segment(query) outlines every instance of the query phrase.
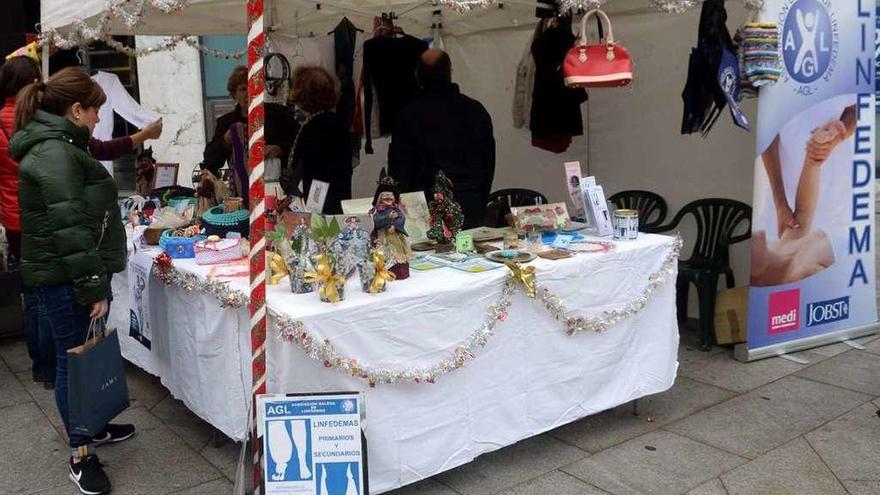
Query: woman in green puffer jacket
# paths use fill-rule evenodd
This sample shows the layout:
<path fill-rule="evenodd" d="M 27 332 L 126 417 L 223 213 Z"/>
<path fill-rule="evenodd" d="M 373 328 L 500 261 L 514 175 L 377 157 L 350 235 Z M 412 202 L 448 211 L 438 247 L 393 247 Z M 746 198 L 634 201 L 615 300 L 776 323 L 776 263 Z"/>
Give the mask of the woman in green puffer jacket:
<path fill-rule="evenodd" d="M 42 323 L 50 327 L 57 357 L 56 402 L 67 431 L 71 448 L 70 478 L 83 493 L 107 493 L 112 487 L 94 452 L 94 442 L 102 443 L 127 438 L 135 432 L 131 425 L 108 425 L 95 439 L 69 432 L 68 403 L 67 350 L 85 343 L 91 322 L 104 317 L 107 312 L 111 275 L 126 267 L 126 238 L 120 217 L 115 182 L 103 166 L 89 155 L 88 146 L 90 135 L 99 120 L 98 110 L 107 99 L 100 86 L 79 70 L 70 68 L 59 71 L 45 83 L 32 84 L 22 89 L 16 100 L 15 132 L 10 142 L 10 152 L 19 165 L 19 199 L 22 228 L 21 271 L 24 288 L 36 300 Z"/>

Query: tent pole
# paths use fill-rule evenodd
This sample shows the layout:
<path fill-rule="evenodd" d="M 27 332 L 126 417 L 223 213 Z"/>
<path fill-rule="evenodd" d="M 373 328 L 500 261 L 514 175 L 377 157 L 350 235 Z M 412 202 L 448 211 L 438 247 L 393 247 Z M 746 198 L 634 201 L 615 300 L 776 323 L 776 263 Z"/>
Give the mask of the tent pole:
<path fill-rule="evenodd" d="M 264 21 L 264 0 L 247 0 L 248 35 L 247 52 L 248 82 L 248 163 L 249 167 L 250 247 L 249 257 L 250 279 L 249 305 L 250 313 L 250 332 L 252 352 L 252 393 L 251 402 L 253 425 L 250 434 L 253 456 L 254 495 L 261 495 L 264 491 L 261 466 L 262 454 L 262 440 L 258 438 L 256 396 L 266 393 L 266 352 L 265 348 L 267 327 L 266 306 L 266 257 L 264 232 L 266 219 L 266 211 L 264 177 L 264 87 L 263 54 L 266 44 L 266 35 Z"/>

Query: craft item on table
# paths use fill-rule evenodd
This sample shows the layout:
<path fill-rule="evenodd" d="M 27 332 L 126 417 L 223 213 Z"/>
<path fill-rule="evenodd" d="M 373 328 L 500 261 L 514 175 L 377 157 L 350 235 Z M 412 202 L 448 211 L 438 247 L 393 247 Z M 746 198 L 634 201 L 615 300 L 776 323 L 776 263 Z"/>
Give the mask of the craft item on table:
<path fill-rule="evenodd" d="M 143 234 L 143 238 L 146 244 L 153 246 L 159 245 L 161 237 L 167 229 L 163 227 L 156 227 L 150 226 L 144 230 Z"/>
<path fill-rule="evenodd" d="M 639 214 L 637 210 L 629 209 L 616 209 L 613 214 L 614 228 L 614 240 L 634 240 L 638 238 L 639 218 Z"/>
<path fill-rule="evenodd" d="M 456 252 L 463 253 L 469 253 L 474 251 L 474 240 L 472 235 L 464 232 L 460 232 L 456 235 L 455 240 Z"/>
<path fill-rule="evenodd" d="M 557 260 L 569 258 L 574 256 L 574 252 L 564 249 L 553 248 L 548 250 L 542 251 L 537 253 L 537 256 L 544 259 L 553 260 Z"/>
<path fill-rule="evenodd" d="M 509 233 L 513 231 L 509 228 L 505 227 L 500 228 L 484 227 L 479 227 L 462 231 L 463 233 L 467 233 L 472 235 L 474 242 L 484 242 L 501 240 Z"/>
<path fill-rule="evenodd" d="M 427 241 L 423 242 L 418 242 L 411 245 L 411 250 L 420 252 L 427 251 L 431 251 L 435 249 L 436 245 L 435 241 Z"/>
<path fill-rule="evenodd" d="M 290 275 L 290 271 L 283 257 L 278 252 L 267 252 L 267 265 L 269 272 L 267 279 L 267 283 L 270 285 L 276 285 L 284 278 Z"/>
<path fill-rule="evenodd" d="M 330 186 L 329 183 L 322 181 L 313 179 L 311 183 L 307 200 L 305 204 L 305 210 L 314 213 L 322 213 Z"/>
<path fill-rule="evenodd" d="M 407 230 L 410 241 L 417 242 L 428 241 L 427 233 L 430 227 L 430 213 L 424 191 L 415 191 L 400 194 L 400 205 L 407 220 Z"/>
<path fill-rule="evenodd" d="M 218 236 L 212 235 L 195 243 L 195 260 L 198 265 L 208 265 L 226 263 L 242 259 L 246 257 L 248 253 L 248 244 L 246 240 L 240 239 L 222 239 Z"/>
<path fill-rule="evenodd" d="M 370 211 L 373 220 L 374 228 L 371 235 L 371 240 L 375 248 L 383 251 L 386 255 L 390 270 L 395 276 L 397 280 L 403 280 L 409 277 L 409 259 L 411 254 L 406 227 L 406 217 L 399 203 L 400 198 L 399 185 L 386 172 L 384 168 L 380 171 L 380 176 L 374 196 L 373 207 Z"/>
<path fill-rule="evenodd" d="M 574 236 L 569 234 L 556 234 L 555 238 L 551 244 L 551 247 L 555 249 L 568 249 L 574 238 Z"/>
<path fill-rule="evenodd" d="M 522 267 L 516 262 L 512 261 L 506 261 L 505 264 L 511 271 L 510 276 L 513 280 L 525 290 L 528 297 L 532 298 L 536 298 L 537 292 L 537 284 L 534 266 Z"/>
<path fill-rule="evenodd" d="M 485 255 L 486 259 L 498 263 L 506 263 L 510 261 L 521 263 L 526 263 L 535 259 L 536 255 L 530 251 L 514 249 L 506 249 L 502 250 L 497 250 L 490 252 Z"/>
<path fill-rule="evenodd" d="M 195 249 L 195 244 L 199 241 L 205 239 L 205 236 L 199 235 L 197 231 L 194 234 L 192 230 L 179 229 L 174 230 L 165 230 L 161 236 L 159 243 L 160 248 L 173 259 L 191 259 L 196 256 Z"/>
<path fill-rule="evenodd" d="M 210 280 L 221 278 L 236 278 L 249 276 L 250 271 L 248 262 L 245 258 L 237 262 L 229 264 L 211 266 L 206 277 Z"/>
<path fill-rule="evenodd" d="M 350 215 L 348 216 L 342 216 L 342 227 L 337 239 L 332 248 L 333 253 L 337 260 L 340 273 L 347 277 L 351 276 L 359 264 L 368 258 L 370 243 L 370 234 L 362 226 L 361 221 L 358 215 Z M 368 215 L 363 218 L 369 219 Z M 337 216 L 333 220 L 341 217 Z M 373 223 L 370 218 L 369 223 Z"/>
<path fill-rule="evenodd" d="M 167 204 L 169 207 L 174 208 L 177 212 L 182 214 L 190 207 L 195 207 L 197 204 L 197 198 L 193 197 L 181 196 L 175 196 L 168 199 Z"/>
<path fill-rule="evenodd" d="M 519 237 L 515 231 L 510 231 L 504 235 L 503 242 L 503 249 L 521 249 L 525 247 L 525 246 L 520 245 Z"/>
<path fill-rule="evenodd" d="M 317 252 L 317 248 L 313 241 L 308 238 L 308 227 L 297 228 L 289 235 L 284 225 L 277 225 L 274 231 L 266 233 L 266 238 L 274 252 L 268 265 L 270 272 L 268 277 L 271 285 L 278 283 L 285 275 L 289 275 L 289 280 L 292 292 L 297 294 L 311 292 L 314 285 L 305 282 L 305 273 L 313 269 L 309 257 Z"/>
<path fill-rule="evenodd" d="M 494 251 L 498 250 L 497 246 L 493 244 L 487 243 L 475 243 L 474 247 L 474 251 L 479 254 L 485 254 Z"/>
<path fill-rule="evenodd" d="M 565 162 L 564 165 L 566 181 L 566 185 L 569 193 L 569 197 L 574 208 L 572 217 L 580 219 L 584 219 L 586 213 L 580 186 L 580 179 L 582 175 L 581 163 L 578 160 L 573 162 Z"/>
<path fill-rule="evenodd" d="M 243 202 L 243 198 L 239 197 L 227 197 L 223 202 L 223 211 L 226 213 L 233 213 L 242 209 Z"/>
<path fill-rule="evenodd" d="M 444 267 L 445 265 L 439 263 L 434 261 L 430 260 L 423 256 L 418 256 L 420 257 L 415 257 L 410 260 L 410 268 L 420 271 L 426 271 Z"/>
<path fill-rule="evenodd" d="M 614 243 L 607 241 L 582 241 L 570 244 L 569 250 L 578 253 L 605 253 L 611 251 L 614 247 Z"/>
<path fill-rule="evenodd" d="M 153 182 L 156 169 L 156 161 L 153 156 L 153 152 L 152 148 L 146 148 L 136 157 L 136 170 L 135 190 L 138 195 L 147 195 L 153 188 Z"/>
<path fill-rule="evenodd" d="M 429 205 L 431 225 L 426 236 L 437 243 L 437 251 L 440 252 L 452 250 L 455 237 L 462 229 L 464 219 L 464 215 L 459 204 L 455 201 L 452 190 L 452 183 L 442 170 L 438 170 L 435 175 L 435 180 L 433 188 L 433 199 Z"/>
<path fill-rule="evenodd" d="M 249 211 L 244 209 L 229 213 L 224 213 L 224 207 L 221 205 L 212 208 L 202 214 L 202 221 L 206 235 L 217 235 L 224 238 L 231 232 L 236 232 L 246 239 L 249 234 Z"/>
<path fill-rule="evenodd" d="M 203 170 L 198 188 L 196 193 L 198 200 L 197 202 L 196 215 L 200 216 L 227 198 L 229 193 L 226 185 L 212 173 L 207 170 Z"/>
<path fill-rule="evenodd" d="M 480 273 L 500 268 L 500 265 L 488 261 L 481 257 L 477 257 L 461 263 L 457 263 L 449 265 L 451 267 L 458 270 L 473 273 Z"/>
<path fill-rule="evenodd" d="M 500 266 L 487 261 L 482 256 L 453 252 L 448 253 L 441 253 L 430 255 L 425 258 L 427 261 L 456 269 L 462 271 L 473 273 L 477 273 L 491 270 L 499 268 Z"/>
<path fill-rule="evenodd" d="M 379 250 L 375 250 L 370 253 L 370 258 L 358 266 L 359 270 L 360 280 L 362 290 L 367 293 L 374 294 L 386 291 L 388 282 L 395 280 L 395 275 L 387 269 L 384 253 Z"/>
<path fill-rule="evenodd" d="M 565 203 L 551 203 L 542 205 L 511 207 L 511 212 L 515 220 L 516 226 L 521 229 L 527 231 L 558 231 L 570 226 L 571 223 Z"/>
<path fill-rule="evenodd" d="M 345 278 L 337 273 L 332 256 L 326 253 L 318 254 L 312 261 L 314 266 L 314 271 L 305 272 L 305 279 L 307 283 L 316 284 L 319 297 L 322 302 L 336 303 L 344 300 Z"/>

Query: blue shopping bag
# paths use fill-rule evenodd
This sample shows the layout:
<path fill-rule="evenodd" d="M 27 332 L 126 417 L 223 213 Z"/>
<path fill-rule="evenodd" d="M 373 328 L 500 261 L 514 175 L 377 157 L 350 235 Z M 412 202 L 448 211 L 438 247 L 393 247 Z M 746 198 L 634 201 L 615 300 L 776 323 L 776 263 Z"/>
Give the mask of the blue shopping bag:
<path fill-rule="evenodd" d="M 85 343 L 67 351 L 68 367 L 68 400 L 70 433 L 91 436 L 95 436 L 115 417 L 129 406 L 129 397 L 118 337 L 115 329 L 105 329 L 103 319 L 92 321 Z"/>

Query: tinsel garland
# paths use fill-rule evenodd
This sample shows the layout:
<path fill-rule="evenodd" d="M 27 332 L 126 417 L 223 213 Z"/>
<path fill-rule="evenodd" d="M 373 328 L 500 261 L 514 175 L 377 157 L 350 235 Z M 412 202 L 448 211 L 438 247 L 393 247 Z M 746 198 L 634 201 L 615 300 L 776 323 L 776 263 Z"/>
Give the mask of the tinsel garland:
<path fill-rule="evenodd" d="M 613 310 L 604 311 L 594 317 L 574 316 L 566 308 L 561 298 L 553 294 L 550 290 L 538 283 L 537 298 L 557 321 L 561 322 L 566 326 L 568 335 L 574 335 L 582 331 L 591 331 L 600 333 L 608 328 L 617 324 L 641 311 L 668 277 L 674 273 L 682 245 L 681 237 L 676 237 L 670 250 L 663 262 L 659 271 L 651 273 L 648 278 L 649 282 L 645 289 L 636 298 Z"/>
<path fill-rule="evenodd" d="M 316 338 L 308 332 L 303 322 L 286 316 L 278 315 L 276 319 L 280 339 L 299 345 L 306 355 L 327 367 L 336 369 L 350 375 L 365 380 L 372 388 L 378 384 L 415 383 L 433 383 L 440 376 L 460 368 L 467 362 L 474 359 L 477 351 L 485 346 L 494 333 L 497 322 L 506 320 L 515 286 L 512 279 L 506 279 L 498 300 L 487 308 L 486 318 L 478 329 L 457 345 L 451 355 L 430 366 L 407 369 L 378 369 L 352 358 L 340 355 L 330 340 Z"/>
<path fill-rule="evenodd" d="M 275 316 L 279 339 L 297 344 L 312 359 L 322 363 L 327 368 L 332 368 L 366 381 L 372 388 L 381 383 L 387 384 L 404 383 L 434 383 L 437 377 L 460 368 L 468 361 L 474 358 L 477 351 L 486 345 L 498 322 L 506 320 L 512 296 L 516 288 L 528 289 L 511 276 L 505 280 L 499 300 L 487 308 L 487 318 L 477 330 L 456 346 L 452 356 L 428 367 L 405 369 L 377 369 L 354 358 L 340 355 L 329 339 L 320 339 L 313 336 L 301 321 L 282 315 Z M 599 333 L 644 309 L 653 295 L 675 270 L 682 245 L 681 237 L 676 237 L 659 270 L 648 275 L 648 285 L 635 299 L 626 303 L 617 309 L 605 311 L 594 317 L 572 316 L 558 296 L 539 284 L 537 298 L 556 320 L 565 324 L 568 335 L 572 336 L 581 331 L 589 330 Z"/>
<path fill-rule="evenodd" d="M 172 50 L 181 44 L 188 45 L 203 53 L 214 57 L 237 60 L 243 58 L 245 51 L 227 52 L 204 46 L 190 36 L 182 35 L 174 36 L 157 46 L 139 49 L 130 48 L 113 39 L 109 31 L 110 22 L 115 18 L 120 18 L 128 29 L 132 30 L 142 22 L 146 7 L 149 5 L 166 14 L 172 14 L 185 9 L 188 0 L 108 0 L 105 9 L 94 25 L 90 25 L 82 18 L 75 18 L 70 27 L 70 34 L 65 36 L 57 29 L 44 30 L 39 37 L 39 42 L 42 46 L 47 44 L 63 49 L 70 49 L 96 41 L 102 41 L 110 47 L 131 57 L 137 57 Z"/>
<path fill-rule="evenodd" d="M 205 280 L 194 274 L 181 272 L 174 267 L 171 258 L 165 252 L 155 258 L 151 273 L 167 286 L 178 287 L 190 292 L 212 295 L 220 302 L 220 307 L 237 309 L 246 306 L 249 301 L 248 295 L 243 292 L 230 288 L 228 283 L 215 280 Z"/>

